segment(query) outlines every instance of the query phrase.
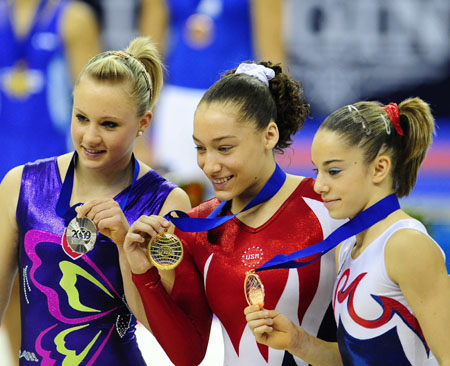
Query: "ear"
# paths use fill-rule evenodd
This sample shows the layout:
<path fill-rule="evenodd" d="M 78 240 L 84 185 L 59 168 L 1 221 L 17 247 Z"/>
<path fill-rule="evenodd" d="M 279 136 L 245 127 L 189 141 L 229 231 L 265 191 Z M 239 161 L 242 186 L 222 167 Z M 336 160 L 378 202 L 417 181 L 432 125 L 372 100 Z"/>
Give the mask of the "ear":
<path fill-rule="evenodd" d="M 265 130 L 264 137 L 264 143 L 265 149 L 269 150 L 273 150 L 275 147 L 279 139 L 279 131 L 277 126 L 275 122 L 272 121 L 271 120 Z"/>
<path fill-rule="evenodd" d="M 143 132 L 149 127 L 153 116 L 151 111 L 148 111 L 144 113 L 139 122 L 139 127 L 138 129 Z"/>
<path fill-rule="evenodd" d="M 391 165 L 391 159 L 389 156 L 385 155 L 381 155 L 376 157 L 373 163 L 373 181 L 375 184 L 379 184 L 386 180 L 386 178 L 390 176 Z"/>

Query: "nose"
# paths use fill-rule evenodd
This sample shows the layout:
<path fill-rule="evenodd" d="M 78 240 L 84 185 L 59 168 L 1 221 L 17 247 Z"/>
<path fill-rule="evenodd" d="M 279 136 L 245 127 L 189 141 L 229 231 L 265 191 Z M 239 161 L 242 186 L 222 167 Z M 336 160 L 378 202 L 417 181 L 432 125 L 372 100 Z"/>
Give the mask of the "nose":
<path fill-rule="evenodd" d="M 94 123 L 90 123 L 84 128 L 83 141 L 84 143 L 89 146 L 94 146 L 98 145 L 101 141 L 101 137 L 99 131 L 96 124 Z"/>
<path fill-rule="evenodd" d="M 322 194 L 327 192 L 329 191 L 329 187 L 327 183 L 323 177 L 319 172 L 315 180 L 314 187 L 313 187 L 315 192 L 322 195 Z"/>
<path fill-rule="evenodd" d="M 211 176 L 219 172 L 220 170 L 220 163 L 215 153 L 210 152 L 207 151 L 200 153 L 197 154 L 197 161 L 199 166 L 207 176 Z"/>

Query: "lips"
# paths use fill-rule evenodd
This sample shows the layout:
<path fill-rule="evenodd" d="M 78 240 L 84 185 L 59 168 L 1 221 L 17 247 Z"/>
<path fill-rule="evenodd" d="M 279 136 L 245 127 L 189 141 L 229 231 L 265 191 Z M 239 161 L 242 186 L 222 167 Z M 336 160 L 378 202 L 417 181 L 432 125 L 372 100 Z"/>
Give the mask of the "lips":
<path fill-rule="evenodd" d="M 102 150 L 98 149 L 87 148 L 83 146 L 82 147 L 83 151 L 86 156 L 91 157 L 96 157 L 106 152 L 106 150 Z"/>
<path fill-rule="evenodd" d="M 211 178 L 211 181 L 215 184 L 222 184 L 230 180 L 234 176 L 228 176 L 230 177 L 220 178 Z"/>
<path fill-rule="evenodd" d="M 326 208 L 328 208 L 332 207 L 335 203 L 339 201 L 339 199 L 323 199 L 324 204 Z"/>

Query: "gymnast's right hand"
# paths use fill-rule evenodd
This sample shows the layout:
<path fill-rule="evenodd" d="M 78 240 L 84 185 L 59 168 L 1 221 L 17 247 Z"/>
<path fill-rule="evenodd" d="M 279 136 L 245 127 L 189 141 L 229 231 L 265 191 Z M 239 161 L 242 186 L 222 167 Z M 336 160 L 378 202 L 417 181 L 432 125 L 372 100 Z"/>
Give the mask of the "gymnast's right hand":
<path fill-rule="evenodd" d="M 153 266 L 148 257 L 147 247 L 150 240 L 155 235 L 168 229 L 171 227 L 171 223 L 163 217 L 155 215 L 147 216 L 143 215 L 130 227 L 124 241 L 123 248 L 132 272 L 136 274 L 141 274 L 146 272 Z"/>
<path fill-rule="evenodd" d="M 298 337 L 301 336 L 301 329 L 293 324 L 287 317 L 276 310 L 272 310 L 260 309 L 259 305 L 250 305 L 243 310 L 246 317 L 247 324 L 254 335 L 257 342 L 268 346 L 275 349 L 288 350 L 293 347 L 298 341 Z"/>

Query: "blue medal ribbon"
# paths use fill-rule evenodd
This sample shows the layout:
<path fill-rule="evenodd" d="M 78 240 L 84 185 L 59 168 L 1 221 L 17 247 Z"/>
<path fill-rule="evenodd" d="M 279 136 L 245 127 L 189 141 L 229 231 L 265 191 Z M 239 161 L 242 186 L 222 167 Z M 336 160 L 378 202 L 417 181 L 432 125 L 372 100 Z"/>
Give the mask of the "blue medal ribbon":
<path fill-rule="evenodd" d="M 184 211 L 173 210 L 164 216 L 165 219 L 172 222 L 181 230 L 185 232 L 196 232 L 207 231 L 223 224 L 239 214 L 260 204 L 267 201 L 275 195 L 283 185 L 286 179 L 286 173 L 276 164 L 275 170 L 264 186 L 258 193 L 242 210 L 235 214 L 218 217 L 224 206 L 230 201 L 223 201 L 205 218 L 191 218 Z M 172 213 L 176 213 L 179 217 L 173 217 Z"/>
<path fill-rule="evenodd" d="M 76 150 L 73 155 L 71 160 L 62 185 L 59 198 L 56 205 L 56 211 L 57 215 L 65 219 L 67 225 L 77 214 L 75 208 L 83 204 L 81 202 L 74 205 L 70 207 L 70 201 L 72 194 L 74 178 L 75 160 L 77 155 Z M 131 160 L 132 159 L 134 165 L 133 172 L 133 177 L 132 182 L 130 188 L 126 193 L 122 199 L 118 202 L 123 212 L 131 192 L 132 191 L 140 171 L 140 166 L 133 153 Z"/>
<path fill-rule="evenodd" d="M 341 242 L 365 230 L 383 219 L 396 210 L 400 209 L 400 204 L 395 194 L 391 194 L 376 203 L 365 210 L 361 212 L 352 219 L 334 231 L 324 240 L 307 248 L 302 249 L 287 255 L 281 254 L 277 255 L 259 267 L 255 269 L 256 272 L 270 269 L 283 268 L 296 268 L 305 266 L 313 262 L 335 247 Z M 316 254 L 318 254 L 314 259 L 304 262 L 297 262 L 297 260 Z"/>

